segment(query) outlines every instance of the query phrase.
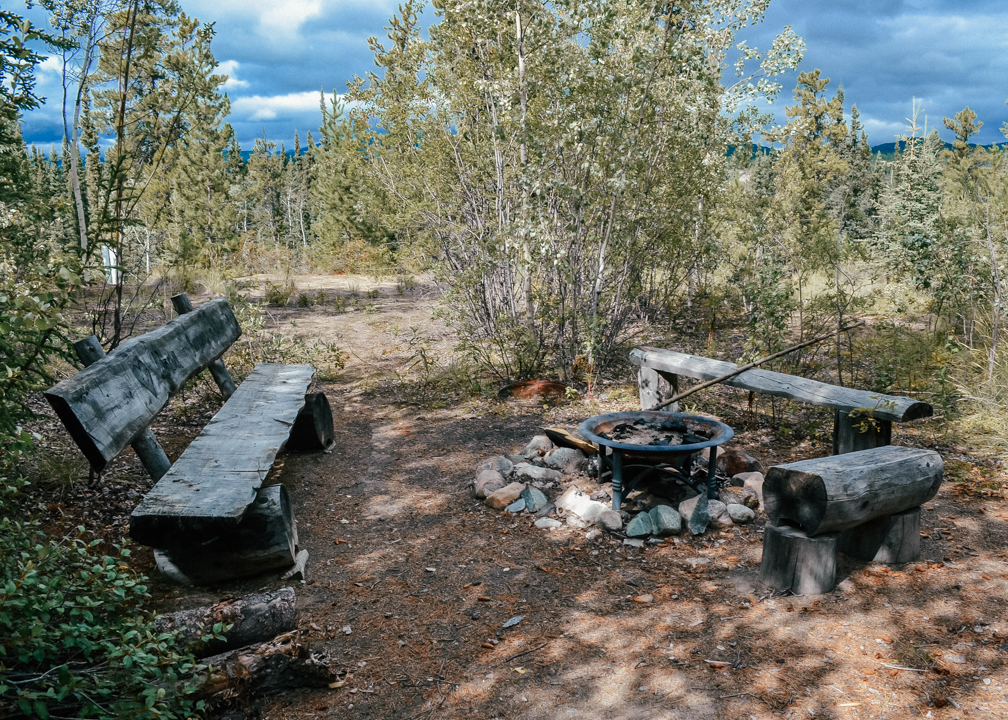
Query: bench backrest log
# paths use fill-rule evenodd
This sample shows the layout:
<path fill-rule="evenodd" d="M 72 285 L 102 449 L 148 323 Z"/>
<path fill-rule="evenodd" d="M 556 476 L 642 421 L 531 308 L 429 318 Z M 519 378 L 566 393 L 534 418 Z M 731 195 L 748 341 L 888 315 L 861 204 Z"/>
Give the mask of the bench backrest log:
<path fill-rule="evenodd" d="M 148 425 L 185 383 L 221 356 L 241 336 L 241 329 L 227 301 L 219 298 L 180 316 L 150 332 L 127 341 L 107 356 L 49 389 L 44 395 L 94 469 L 100 472 L 115 456 L 144 432 Z"/>
<path fill-rule="evenodd" d="M 903 422 L 932 416 L 933 410 L 929 404 L 908 398 L 837 386 L 801 377 L 756 368 L 724 381 L 724 384 L 744 390 L 793 399 L 801 402 L 830 408 L 849 413 L 856 410 L 866 411 L 876 420 Z M 736 364 L 653 347 L 640 347 L 629 352 L 631 364 L 675 375 L 683 375 L 703 381 L 715 379 L 738 369 Z"/>

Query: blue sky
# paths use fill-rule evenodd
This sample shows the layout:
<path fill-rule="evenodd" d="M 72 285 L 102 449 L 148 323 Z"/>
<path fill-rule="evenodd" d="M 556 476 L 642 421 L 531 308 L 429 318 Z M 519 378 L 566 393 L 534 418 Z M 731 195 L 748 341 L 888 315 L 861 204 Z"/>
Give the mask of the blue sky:
<path fill-rule="evenodd" d="M 952 139 L 940 120 L 969 105 L 985 124 L 977 141 L 985 143 L 1004 141 L 999 128 L 1008 118 L 1008 2 L 995 0 L 772 0 L 765 24 L 752 30 L 749 43 L 768 48 L 775 33 L 789 23 L 806 41 L 807 49 L 801 70 L 820 68 L 833 87 L 843 85 L 848 105 L 857 104 L 873 145 L 889 142 L 904 129 L 914 96 L 920 99 L 930 127 L 938 127 L 945 139 Z M 366 38 L 373 35 L 384 39 L 387 20 L 395 11 L 399 0 L 180 0 L 185 11 L 203 21 L 216 23 L 215 54 L 230 79 L 226 88 L 232 102 L 231 121 L 244 148 L 264 132 L 273 140 L 291 143 L 296 128 L 303 136 L 319 126 L 318 90 L 343 92 L 350 77 L 374 69 Z M 51 59 L 39 73 L 39 91 L 52 99 L 25 119 L 25 134 L 29 141 L 44 145 L 60 140 L 58 65 Z M 790 76 L 775 107 L 781 118 L 795 80 Z M 6 7 L 24 13 L 24 0 L 12 0 Z M 45 24 L 37 9 L 27 13 L 38 25 Z"/>

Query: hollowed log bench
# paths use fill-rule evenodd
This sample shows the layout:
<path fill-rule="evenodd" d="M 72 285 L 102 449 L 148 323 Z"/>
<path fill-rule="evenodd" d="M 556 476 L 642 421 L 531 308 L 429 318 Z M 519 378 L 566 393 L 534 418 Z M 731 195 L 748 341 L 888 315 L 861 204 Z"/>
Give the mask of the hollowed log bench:
<path fill-rule="evenodd" d="M 287 493 L 281 486 L 261 488 L 281 448 L 321 450 L 333 440 L 332 414 L 324 394 L 305 394 L 316 371 L 309 365 L 259 364 L 237 389 L 220 358 L 242 332 L 226 299 L 212 300 L 194 310 L 186 294 L 171 298 L 179 316 L 151 332 L 128 340 L 106 356 L 94 335 L 74 344 L 85 369 L 50 388 L 44 395 L 92 467 L 98 474 L 129 444 L 156 483 L 131 515 L 129 533 L 136 542 L 153 547 L 160 570 L 175 580 L 203 583 L 227 580 L 289 567 L 295 563 L 297 533 Z M 226 403 L 172 465 L 148 426 L 186 382 L 208 368 Z"/>
<path fill-rule="evenodd" d="M 835 585 L 837 551 L 861 561 L 900 564 L 919 559 L 921 505 L 935 496 L 943 479 L 943 461 L 938 453 L 930 450 L 898 446 L 885 446 L 877 448 L 776 466 L 768 471 L 763 488 L 765 509 L 769 519 L 764 531 L 761 582 L 775 589 L 800 595 L 828 593 Z"/>
<path fill-rule="evenodd" d="M 755 368 L 727 380 L 723 384 L 747 391 L 792 399 L 803 403 L 832 408 L 834 412 L 833 454 L 839 454 L 890 445 L 892 422 L 900 423 L 932 416 L 933 412 L 931 405 L 908 398 L 837 386 L 797 376 Z M 648 410 L 679 391 L 679 375 L 706 381 L 720 377 L 738 368 L 736 364 L 653 347 L 638 347 L 630 351 L 630 362 L 638 367 L 638 381 L 641 409 Z M 674 403 L 667 409 L 677 411 Z"/>

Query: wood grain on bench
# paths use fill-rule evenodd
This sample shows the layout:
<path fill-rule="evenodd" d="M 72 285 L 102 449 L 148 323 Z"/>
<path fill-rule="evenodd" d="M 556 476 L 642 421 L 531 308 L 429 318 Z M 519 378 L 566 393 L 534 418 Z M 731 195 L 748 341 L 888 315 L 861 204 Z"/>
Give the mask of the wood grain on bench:
<path fill-rule="evenodd" d="M 315 371 L 310 365 L 276 365 L 260 364 L 242 383 L 234 394 L 131 514 L 130 534 L 138 543 L 160 547 L 178 547 L 201 543 L 237 526 L 271 468 L 277 454 L 288 440 L 292 426 L 305 401 L 305 394 Z"/>
<path fill-rule="evenodd" d="M 129 340 L 100 361 L 53 386 L 43 393 L 95 471 L 101 472 L 114 457 L 143 433 L 151 421 L 185 383 L 221 355 L 242 333 L 227 300 L 220 299 L 206 303 L 194 312 L 183 315 L 148 333 Z"/>

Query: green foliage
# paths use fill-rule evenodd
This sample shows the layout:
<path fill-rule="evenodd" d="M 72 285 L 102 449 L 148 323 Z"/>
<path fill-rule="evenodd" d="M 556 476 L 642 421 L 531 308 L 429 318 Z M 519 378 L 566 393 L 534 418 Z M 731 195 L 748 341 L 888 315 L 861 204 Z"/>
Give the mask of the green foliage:
<path fill-rule="evenodd" d="M 196 689 L 188 683 L 197 667 L 193 658 L 178 651 L 173 634 L 155 631 L 152 614 L 144 607 L 149 597 L 145 577 L 132 571 L 126 563 L 130 550 L 118 545 L 112 555 L 100 554 L 98 540 L 87 540 L 83 526 L 60 540 L 46 538 L 37 520 L 17 519 L 24 514 L 23 482 L 0 479 L 0 677 L 0 715 L 33 717 L 168 718 L 188 717 L 201 712 L 204 704 L 189 699 Z"/>

